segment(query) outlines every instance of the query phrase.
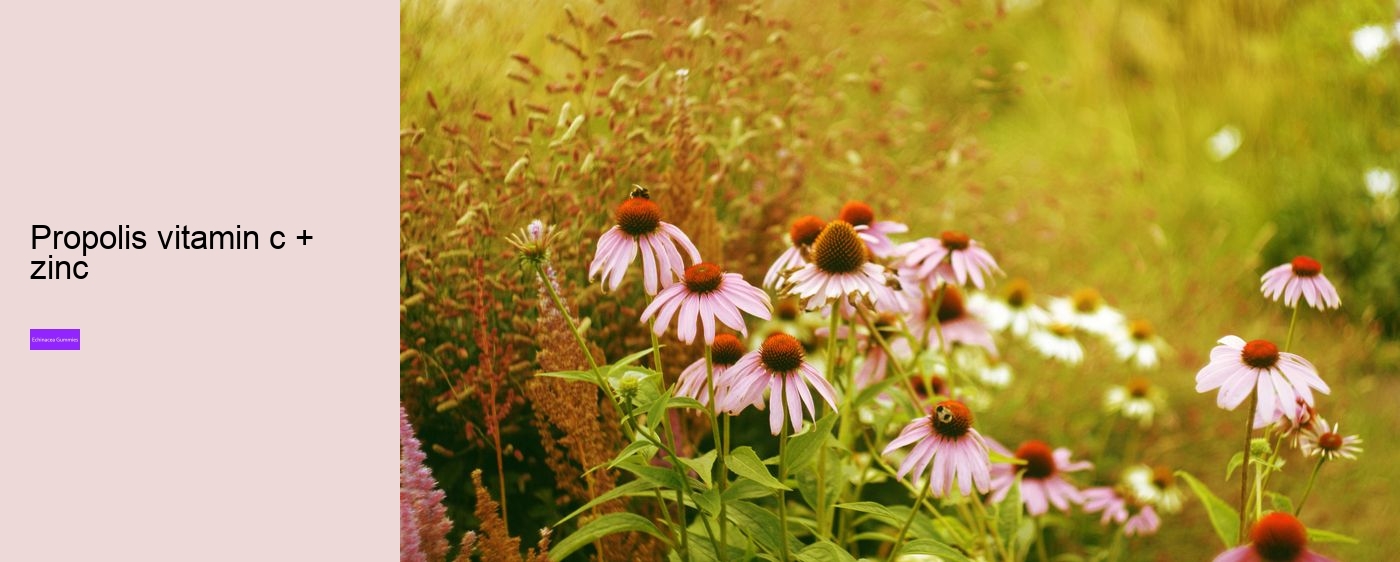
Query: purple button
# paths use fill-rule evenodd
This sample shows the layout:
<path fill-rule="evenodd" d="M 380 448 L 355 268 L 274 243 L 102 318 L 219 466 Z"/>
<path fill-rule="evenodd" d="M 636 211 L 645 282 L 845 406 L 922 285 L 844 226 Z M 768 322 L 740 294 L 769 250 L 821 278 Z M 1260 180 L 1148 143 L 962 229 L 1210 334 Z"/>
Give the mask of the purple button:
<path fill-rule="evenodd" d="M 81 350 L 80 329 L 30 329 L 30 350 Z"/>

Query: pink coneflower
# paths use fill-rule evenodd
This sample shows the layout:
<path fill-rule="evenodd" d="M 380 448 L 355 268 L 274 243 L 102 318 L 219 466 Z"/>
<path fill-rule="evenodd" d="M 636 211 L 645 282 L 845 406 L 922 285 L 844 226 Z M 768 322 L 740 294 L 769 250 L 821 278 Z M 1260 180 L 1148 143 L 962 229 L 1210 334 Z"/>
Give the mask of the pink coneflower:
<path fill-rule="evenodd" d="M 1274 300 L 1282 296 L 1286 306 L 1295 307 L 1301 295 L 1310 306 L 1319 309 L 1336 308 L 1340 306 L 1340 298 L 1338 292 L 1322 272 L 1322 265 L 1312 258 L 1305 256 L 1297 256 L 1289 263 L 1272 268 L 1261 277 L 1262 285 L 1261 290 L 1265 297 Z"/>
<path fill-rule="evenodd" d="M 864 202 L 851 200 L 847 202 L 839 212 L 839 220 L 849 223 L 855 228 L 859 236 L 866 244 L 874 255 L 878 257 L 887 257 L 896 252 L 896 245 L 889 239 L 889 234 L 898 234 L 907 232 L 908 228 L 905 224 L 889 221 L 875 221 L 875 214 L 872 208 Z"/>
<path fill-rule="evenodd" d="M 1355 460 L 1357 454 L 1363 450 L 1358 446 L 1363 441 L 1358 435 L 1344 436 L 1340 434 L 1339 425 L 1330 425 L 1326 420 L 1318 417 L 1312 427 L 1303 431 L 1300 442 L 1300 447 L 1304 455 L 1311 457 L 1320 455 L 1327 460 L 1334 460 L 1338 457 Z"/>
<path fill-rule="evenodd" d="M 725 372 L 745 354 L 746 348 L 742 340 L 730 334 L 718 334 L 713 341 L 711 354 L 713 378 L 718 396 L 721 392 L 720 381 Z M 676 394 L 694 399 L 705 405 L 709 405 L 709 384 L 705 359 L 702 357 L 685 368 L 678 378 Z"/>
<path fill-rule="evenodd" d="M 799 270 L 808 263 L 805 256 L 826 224 L 818 217 L 808 215 L 799 218 L 792 223 L 788 236 L 789 246 L 779 257 L 768 270 L 763 281 L 763 287 L 778 290 L 783 279 L 787 276 Z"/>
<path fill-rule="evenodd" d="M 1309 405 L 1315 404 L 1311 389 L 1316 389 L 1324 393 L 1330 393 L 1329 387 L 1318 375 L 1315 367 L 1305 359 L 1297 355 L 1279 351 L 1276 345 L 1266 340 L 1245 341 L 1237 336 L 1230 335 L 1220 339 L 1219 345 L 1212 349 L 1210 362 L 1196 374 L 1196 392 L 1205 392 L 1218 388 L 1217 405 L 1231 411 L 1250 396 L 1251 391 L 1258 389 L 1258 408 L 1290 416 L 1295 415 L 1298 399 Z"/>
<path fill-rule="evenodd" d="M 858 336 L 864 343 L 864 358 L 854 377 L 856 388 L 860 389 L 885 379 L 890 365 L 890 356 L 872 337 L 863 335 Z M 875 319 L 874 326 L 880 333 L 896 356 L 895 361 L 907 361 L 913 354 L 912 349 L 907 339 L 899 335 L 898 317 L 889 313 L 882 313 Z"/>
<path fill-rule="evenodd" d="M 1050 504 L 1061 511 L 1068 512 L 1071 504 L 1078 504 L 1084 502 L 1080 491 L 1061 477 L 1063 473 L 1091 469 L 1093 464 L 1086 461 L 1075 462 L 1071 460 L 1071 452 L 1065 448 L 1051 449 L 1046 443 L 1036 440 L 1024 441 L 1013 454 L 995 440 L 989 439 L 988 446 L 1002 455 L 1011 456 L 1026 461 L 1025 465 L 997 464 L 991 468 L 991 485 L 994 491 L 990 500 L 998 503 L 1006 497 L 1015 482 L 1017 473 L 1021 474 L 1021 500 L 1030 515 L 1037 516 L 1047 512 Z"/>
<path fill-rule="evenodd" d="M 1279 512 L 1272 512 L 1260 518 L 1253 527 L 1250 533 L 1251 543 L 1230 549 L 1215 558 L 1213 562 L 1336 562 L 1331 559 L 1314 553 L 1307 549 L 1307 530 L 1297 519 L 1290 515 Z"/>
<path fill-rule="evenodd" d="M 678 278 L 683 276 L 686 265 L 678 248 L 685 250 L 693 264 L 700 262 L 699 251 L 678 227 L 662 221 L 660 208 L 649 199 L 645 189 L 639 188 L 619 206 L 615 215 L 615 226 L 605 232 L 599 239 L 595 256 L 589 267 L 589 280 L 601 275 L 605 290 L 614 291 L 620 283 L 627 269 L 640 251 L 643 263 L 645 291 L 649 295 L 655 295 L 659 288 L 669 286 Z"/>
<path fill-rule="evenodd" d="M 994 258 L 977 242 L 964 233 L 953 231 L 944 231 L 938 240 L 931 238 L 924 238 L 906 245 L 905 265 L 917 267 L 918 276 L 931 288 L 937 286 L 939 280 L 964 285 L 970 281 L 979 289 L 983 288 L 993 274 L 1002 274 Z"/>
<path fill-rule="evenodd" d="M 1293 447 L 1297 448 L 1303 431 L 1312 428 L 1318 416 L 1315 409 L 1300 398 L 1295 398 L 1296 407 L 1293 415 L 1285 415 L 1274 409 L 1267 410 L 1258 409 L 1254 423 L 1254 429 L 1262 429 L 1276 424 L 1276 430 L 1281 437 L 1289 442 Z"/>
<path fill-rule="evenodd" d="M 1126 536 L 1143 536 L 1155 534 L 1160 527 L 1161 520 L 1151 505 L 1133 505 L 1112 487 L 1097 487 L 1082 490 L 1084 501 L 1082 506 L 1086 513 L 1102 512 L 1101 524 L 1107 525 L 1111 522 L 1125 525 L 1123 531 Z"/>
<path fill-rule="evenodd" d="M 882 285 L 886 282 L 883 268 L 869 261 L 869 251 L 850 224 L 839 220 L 827 224 L 812 244 L 809 263 L 789 278 L 792 292 L 806 301 L 806 309 L 813 310 L 835 301 L 868 301 L 872 305 L 878 300 Z"/>
<path fill-rule="evenodd" d="M 683 278 L 684 282 L 667 287 L 642 311 L 641 320 L 645 323 L 654 313 L 656 317 L 654 331 L 658 336 L 663 333 L 674 315 L 677 319 L 677 337 L 685 343 L 693 342 L 698 330 L 702 329 L 706 344 L 714 343 L 716 320 L 745 335 L 747 330 L 740 311 L 765 320 L 771 318 L 771 303 L 767 294 L 744 281 L 741 275 L 734 273 L 724 273 L 715 265 L 701 262 L 686 269 Z"/>
<path fill-rule="evenodd" d="M 910 317 L 908 324 L 910 332 L 920 336 L 927 333 L 926 343 L 929 348 L 937 349 L 940 344 L 940 329 L 942 349 L 946 352 L 952 349 L 953 344 L 960 344 L 984 348 L 992 358 L 998 356 L 997 348 L 991 332 L 975 317 L 968 311 L 962 292 L 954 285 L 943 285 L 934 296 L 939 308 L 932 315 L 928 314 L 929 304 L 921 304 L 920 309 Z M 930 325 L 930 316 L 936 317 L 939 325 L 936 329 Z"/>
<path fill-rule="evenodd" d="M 919 477 L 929 468 L 929 488 L 935 497 L 942 497 L 951 490 L 955 480 L 963 496 L 970 494 L 974 484 L 979 492 L 986 493 L 990 488 L 990 464 L 987 445 L 982 436 L 972 427 L 974 418 L 970 410 L 961 402 L 948 400 L 936 404 L 931 415 L 918 418 L 906 425 L 899 435 L 881 453 L 886 455 L 909 444 L 917 443 L 903 461 L 897 473 L 897 479 L 909 474 Z"/>
<path fill-rule="evenodd" d="M 803 406 L 815 419 L 816 409 L 807 384 L 811 384 L 832 409 L 836 409 L 836 393 L 831 384 L 815 369 L 804 360 L 805 355 L 801 342 L 784 333 L 774 333 L 765 340 L 758 350 L 746 354 L 735 363 L 726 374 L 726 391 L 718 396 L 717 405 L 724 411 L 735 413 L 761 400 L 765 390 L 769 390 L 770 428 L 773 435 L 778 435 L 783 427 L 785 412 L 790 419 L 794 434 L 803 428 Z"/>

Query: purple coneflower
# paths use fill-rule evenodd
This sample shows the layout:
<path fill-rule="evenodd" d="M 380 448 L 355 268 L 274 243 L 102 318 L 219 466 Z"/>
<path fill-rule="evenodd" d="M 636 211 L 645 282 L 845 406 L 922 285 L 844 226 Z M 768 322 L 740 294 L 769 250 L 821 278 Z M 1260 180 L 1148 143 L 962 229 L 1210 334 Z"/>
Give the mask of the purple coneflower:
<path fill-rule="evenodd" d="M 1265 297 L 1276 301 L 1281 295 L 1287 307 L 1295 307 L 1301 295 L 1310 306 L 1319 309 L 1336 308 L 1340 306 L 1340 298 L 1338 292 L 1322 272 L 1322 265 L 1312 258 L 1305 256 L 1297 256 L 1289 263 L 1272 268 L 1261 277 L 1262 285 L 1261 290 Z"/>
<path fill-rule="evenodd" d="M 742 340 L 730 334 L 718 334 L 711 345 L 712 349 L 712 369 L 717 395 L 722 394 L 719 382 L 726 371 L 744 355 L 746 348 Z M 710 402 L 705 358 L 700 358 L 685 368 L 678 377 L 676 395 L 690 397 L 707 406 Z"/>
<path fill-rule="evenodd" d="M 1339 432 L 1339 425 L 1331 425 L 1324 419 L 1317 417 L 1312 427 L 1301 432 L 1300 448 L 1305 456 L 1321 456 L 1327 460 L 1333 460 L 1339 457 L 1355 460 L 1355 454 L 1363 451 L 1359 446 L 1362 440 L 1358 435 L 1344 436 Z"/>
<path fill-rule="evenodd" d="M 929 469 L 929 487 L 935 497 L 942 497 L 951 490 L 955 480 L 963 496 L 970 494 L 974 484 L 979 492 L 986 493 L 990 488 L 990 464 L 987 445 L 983 438 L 972 426 L 974 418 L 970 410 L 961 402 L 949 400 L 936 404 L 931 415 L 918 418 L 906 425 L 899 435 L 881 453 L 887 455 L 900 448 L 917 442 L 902 462 L 897 473 L 897 479 L 911 473 L 916 479 Z"/>
<path fill-rule="evenodd" d="M 931 288 L 936 287 L 940 280 L 963 285 L 970 281 L 979 289 L 983 288 L 993 274 L 1002 274 L 994 258 L 977 242 L 964 233 L 955 231 L 944 231 L 938 239 L 924 238 L 906 245 L 905 265 L 917 267 L 918 276 Z"/>
<path fill-rule="evenodd" d="M 1250 533 L 1251 543 L 1230 549 L 1215 558 L 1213 562 L 1336 562 L 1331 559 L 1314 553 L 1307 549 L 1307 529 L 1293 516 L 1279 512 L 1272 512 L 1260 518 L 1253 527 Z"/>
<path fill-rule="evenodd" d="M 999 356 L 992 333 L 975 317 L 968 311 L 962 292 L 954 285 L 943 285 L 934 298 L 937 302 L 939 308 L 932 314 L 927 313 L 931 305 L 921 305 L 922 309 L 911 316 L 908 323 L 910 332 L 917 335 L 927 333 L 926 343 L 929 348 L 937 349 L 940 344 L 940 330 L 942 349 L 946 352 L 951 350 L 953 343 L 981 347 L 992 357 Z M 935 329 L 929 325 L 932 316 L 936 317 L 940 327 Z"/>
<path fill-rule="evenodd" d="M 658 336 L 663 333 L 674 315 L 677 320 L 677 336 L 684 343 L 693 343 L 698 331 L 702 329 L 706 345 L 714 343 L 716 320 L 745 335 L 747 330 L 740 311 L 765 320 L 771 319 L 771 303 L 767 294 L 744 281 L 741 275 L 734 273 L 724 273 L 715 265 L 701 262 L 688 268 L 684 271 L 683 282 L 666 288 L 645 308 L 640 318 L 644 322 L 655 315 L 654 331 Z"/>
<path fill-rule="evenodd" d="M 1107 525 L 1111 522 L 1125 525 L 1123 531 L 1126 536 L 1144 536 L 1154 534 L 1159 529 L 1161 521 L 1154 508 L 1150 505 L 1133 506 L 1138 510 L 1133 514 L 1128 501 L 1112 487 L 1096 487 L 1083 490 L 1083 509 L 1088 513 L 1102 512 L 1101 524 Z"/>
<path fill-rule="evenodd" d="M 1046 443 L 1036 440 L 1024 441 L 1013 454 L 995 440 L 988 439 L 988 446 L 1002 455 L 1011 456 L 1027 462 L 1023 465 L 998 464 L 991 467 L 992 502 L 1000 502 L 1005 498 L 1015 482 L 1017 473 L 1021 474 L 1021 500 L 1030 515 L 1037 516 L 1047 512 L 1050 504 L 1067 513 L 1071 505 L 1084 502 L 1080 491 L 1061 477 L 1063 473 L 1091 469 L 1093 464 L 1086 461 L 1075 462 L 1071 460 L 1071 452 L 1065 448 L 1051 449 Z"/>
<path fill-rule="evenodd" d="M 878 299 L 885 280 L 883 267 L 870 262 L 869 251 L 850 224 L 839 220 L 827 224 L 812 244 L 809 263 L 789 278 L 792 292 L 805 301 L 807 310 L 815 310 L 834 301 L 864 300 L 874 304 Z"/>
<path fill-rule="evenodd" d="M 589 279 L 601 276 L 605 290 L 612 291 L 619 285 L 627 269 L 640 251 L 643 261 L 644 285 L 647 295 L 656 295 L 659 288 L 669 287 L 676 278 L 682 277 L 686 266 L 678 247 L 685 250 L 693 264 L 700 262 L 699 252 L 686 235 L 676 226 L 662 221 L 660 207 L 649 199 L 645 188 L 633 190 L 633 195 L 619 206 L 615 214 L 615 225 L 599 238 L 595 255 L 589 267 Z"/>
<path fill-rule="evenodd" d="M 890 240 L 889 235 L 904 233 L 908 231 L 907 225 L 901 223 L 889 221 L 875 221 L 875 214 L 872 208 L 864 202 L 851 200 L 847 202 L 839 212 L 839 220 L 850 223 L 875 256 L 880 257 L 887 257 L 895 253 L 896 245 Z"/>
<path fill-rule="evenodd" d="M 748 406 L 761 402 L 765 390 L 769 391 L 770 429 L 773 435 L 778 435 L 783 427 L 785 413 L 790 419 L 794 433 L 802 431 L 803 407 L 815 417 L 817 412 L 807 384 L 811 384 L 834 411 L 836 407 L 836 391 L 827 380 L 804 360 L 805 354 L 801 343 L 790 335 L 783 333 L 774 333 L 765 340 L 758 350 L 745 354 L 726 373 L 726 390 L 718 395 L 717 406 L 728 413 L 736 413 Z"/>
<path fill-rule="evenodd" d="M 1331 393 L 1328 385 L 1318 376 L 1316 368 L 1305 359 L 1297 355 L 1279 351 L 1276 345 L 1266 340 L 1245 341 L 1237 336 L 1232 335 L 1219 339 L 1219 345 L 1212 349 L 1210 362 L 1198 372 L 1196 390 L 1203 393 L 1220 388 L 1216 404 L 1231 411 L 1241 404 L 1256 388 L 1258 393 L 1258 408 L 1290 416 L 1295 415 L 1298 399 L 1309 405 L 1315 404 L 1311 389 L 1316 389 L 1324 393 Z"/>
<path fill-rule="evenodd" d="M 818 217 L 808 215 L 799 218 L 792 223 L 788 236 L 789 246 L 778 258 L 768 270 L 763 281 L 763 287 L 778 290 L 784 278 L 800 269 L 808 263 L 805 256 L 826 224 Z"/>

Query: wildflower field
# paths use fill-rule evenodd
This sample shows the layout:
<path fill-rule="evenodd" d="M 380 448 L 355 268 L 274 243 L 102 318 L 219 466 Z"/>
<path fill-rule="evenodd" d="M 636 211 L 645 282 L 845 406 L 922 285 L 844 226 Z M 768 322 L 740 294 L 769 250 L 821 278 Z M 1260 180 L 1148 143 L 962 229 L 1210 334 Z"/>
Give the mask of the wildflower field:
<path fill-rule="evenodd" d="M 1400 453 L 1390 440 L 1400 432 L 1400 217 L 1400 6 L 1388 1 L 989 2 L 509 2 L 401 2 L 401 560 L 485 560 L 1393 560 L 1397 492 L 1389 479 Z"/>

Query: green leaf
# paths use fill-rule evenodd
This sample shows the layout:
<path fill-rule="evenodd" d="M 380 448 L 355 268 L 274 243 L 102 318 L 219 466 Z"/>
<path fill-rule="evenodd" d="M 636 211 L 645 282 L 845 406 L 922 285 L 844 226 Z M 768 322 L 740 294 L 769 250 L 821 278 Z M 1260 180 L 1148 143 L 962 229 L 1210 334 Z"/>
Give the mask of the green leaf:
<path fill-rule="evenodd" d="M 846 551 L 842 549 L 832 542 L 823 540 L 803 548 L 797 555 L 797 559 L 806 562 L 855 562 L 855 558 Z"/>
<path fill-rule="evenodd" d="M 901 554 L 933 555 L 947 562 L 972 562 L 965 555 L 947 544 L 931 539 L 917 539 L 906 544 L 900 550 Z"/>
<path fill-rule="evenodd" d="M 1007 495 L 998 505 L 996 526 L 999 534 L 1010 552 L 1016 552 L 1015 542 L 1022 518 L 1021 486 L 1022 482 L 1019 474 Z M 973 501 L 977 501 L 974 497 Z"/>
<path fill-rule="evenodd" d="M 646 408 L 647 416 L 646 425 L 653 430 L 660 425 L 666 413 L 667 405 L 670 398 L 670 390 L 661 390 L 652 398 L 650 402 L 641 405 Z M 642 393 L 643 392 L 639 392 L 639 397 Z M 651 385 L 642 385 L 645 387 Z"/>
<path fill-rule="evenodd" d="M 988 450 L 990 462 L 1000 464 L 1004 464 L 1023 465 L 1028 464 L 1026 460 L 1000 454 L 999 452 Z"/>
<path fill-rule="evenodd" d="M 692 398 L 680 396 L 672 396 L 667 403 L 667 409 L 682 408 L 686 408 L 704 411 L 708 411 L 707 407 L 696 400 Z"/>
<path fill-rule="evenodd" d="M 763 548 L 773 553 L 781 552 L 781 541 L 786 539 L 786 533 L 781 528 L 781 521 L 770 509 L 759 506 L 749 502 L 735 502 L 728 505 L 727 516 L 738 528 Z"/>
<path fill-rule="evenodd" d="M 751 480 L 771 489 L 791 490 L 791 489 L 771 475 L 767 468 L 750 447 L 744 446 L 733 450 L 728 458 L 728 466 L 731 471 L 740 476 Z"/>
<path fill-rule="evenodd" d="M 623 532 L 641 532 L 649 534 L 664 541 L 665 537 L 659 532 L 651 521 L 635 513 L 619 512 L 604 515 L 583 525 L 574 533 L 560 541 L 550 550 L 549 557 L 553 560 L 561 560 L 579 549 L 592 543 L 603 536 Z"/>
<path fill-rule="evenodd" d="M 640 454 L 643 460 L 648 460 L 654 456 L 658 450 L 657 447 L 650 442 L 645 440 L 638 440 L 631 443 L 625 448 L 608 464 L 608 468 L 614 468 L 619 464 Z M 590 472 L 595 469 L 590 469 Z"/>
<path fill-rule="evenodd" d="M 825 416 L 799 435 L 792 437 L 787 446 L 786 459 L 789 473 L 798 473 L 807 468 L 815 459 L 822 446 L 830 437 L 832 429 L 837 419 L 837 415 L 832 413 Z"/>
<path fill-rule="evenodd" d="M 643 493 L 657 488 L 656 483 L 646 480 L 635 480 L 618 486 L 595 498 L 563 518 L 555 524 L 556 527 L 589 510 L 594 507 L 621 497 Z"/>
<path fill-rule="evenodd" d="M 675 490 L 687 485 L 674 470 L 649 465 L 634 458 L 617 463 L 616 467 L 629 472 L 642 479 L 652 482 L 665 489 Z"/>
<path fill-rule="evenodd" d="M 1207 510 L 1209 518 L 1218 536 L 1227 548 L 1233 546 L 1238 537 L 1239 531 L 1239 516 L 1238 512 L 1221 499 L 1215 495 L 1201 482 L 1185 471 L 1176 471 L 1177 475 L 1185 480 L 1194 493 L 1201 499 Z"/>
<path fill-rule="evenodd" d="M 569 370 L 571 371 L 541 372 L 535 376 L 557 378 L 585 382 L 597 386 L 598 382 L 598 378 L 594 371 L 585 371 Z"/>
<path fill-rule="evenodd" d="M 649 347 L 645 349 L 626 356 L 612 363 L 609 367 L 609 378 L 613 378 L 614 375 L 618 375 L 621 371 L 637 361 L 641 358 L 646 356 L 652 352 L 652 348 Z"/>
<path fill-rule="evenodd" d="M 716 459 L 716 451 L 712 450 L 699 457 L 692 459 L 684 458 L 680 458 L 680 461 L 699 475 L 701 480 L 708 486 L 712 484 L 713 470 L 713 465 Z"/>
<path fill-rule="evenodd" d="M 1276 511 L 1290 514 L 1294 512 L 1294 507 L 1290 498 L 1281 494 L 1274 492 L 1266 492 L 1266 496 L 1269 498 L 1272 509 Z"/>
<path fill-rule="evenodd" d="M 878 519 L 888 524 L 896 526 L 902 525 L 903 520 L 896 515 L 888 508 L 881 504 L 873 502 L 864 501 L 860 502 L 853 502 L 838 504 L 835 507 L 839 509 L 844 509 L 873 515 Z"/>
<path fill-rule="evenodd" d="M 772 497 L 773 491 L 751 480 L 743 479 L 733 481 L 724 492 L 723 496 L 726 502 L 734 502 L 748 499 L 763 498 Z"/>
<path fill-rule="evenodd" d="M 1231 458 L 1227 464 L 1226 479 L 1228 482 L 1233 474 L 1243 463 L 1244 456 L 1243 452 L 1236 452 Z"/>
<path fill-rule="evenodd" d="M 1318 529 L 1308 529 L 1308 538 L 1310 542 L 1323 543 L 1332 543 L 1359 544 L 1359 540 L 1352 537 L 1329 531 Z"/>
<path fill-rule="evenodd" d="M 718 514 L 720 506 L 720 495 L 718 489 L 713 488 L 700 493 L 692 493 L 687 497 L 692 501 L 696 507 L 709 514 Z"/>
<path fill-rule="evenodd" d="M 892 385 L 899 381 L 898 377 L 891 376 L 863 389 L 853 400 L 850 407 L 854 408 L 858 408 L 887 391 Z"/>

